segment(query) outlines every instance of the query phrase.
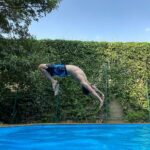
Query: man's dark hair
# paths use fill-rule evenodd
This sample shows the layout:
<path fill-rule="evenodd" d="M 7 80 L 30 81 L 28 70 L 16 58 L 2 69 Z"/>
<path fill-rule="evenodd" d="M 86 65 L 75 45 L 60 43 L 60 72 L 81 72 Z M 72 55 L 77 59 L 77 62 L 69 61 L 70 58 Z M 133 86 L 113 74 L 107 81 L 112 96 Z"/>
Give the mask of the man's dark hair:
<path fill-rule="evenodd" d="M 83 94 L 88 95 L 90 93 L 89 90 L 88 90 L 84 87 L 82 85 L 82 90 Z"/>

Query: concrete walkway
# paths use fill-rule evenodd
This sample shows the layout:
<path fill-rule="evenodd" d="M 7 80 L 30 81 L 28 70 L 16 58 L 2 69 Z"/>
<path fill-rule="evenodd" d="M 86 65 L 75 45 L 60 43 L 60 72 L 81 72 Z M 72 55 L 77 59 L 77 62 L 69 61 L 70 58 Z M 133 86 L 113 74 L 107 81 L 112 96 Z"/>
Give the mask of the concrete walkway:
<path fill-rule="evenodd" d="M 109 118 L 104 122 L 107 123 L 125 123 L 125 122 L 123 118 L 123 110 L 121 104 L 116 100 L 112 100 L 109 104 L 109 116 L 108 114 Z"/>

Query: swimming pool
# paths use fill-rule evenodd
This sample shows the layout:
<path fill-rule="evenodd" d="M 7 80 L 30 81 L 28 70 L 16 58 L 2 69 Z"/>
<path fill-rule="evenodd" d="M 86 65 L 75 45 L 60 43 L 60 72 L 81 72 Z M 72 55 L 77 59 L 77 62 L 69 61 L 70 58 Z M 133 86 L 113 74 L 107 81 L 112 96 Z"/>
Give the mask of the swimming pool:
<path fill-rule="evenodd" d="M 0 150 L 150 150 L 150 124 L 93 124 L 75 124 L 73 125 L 39 125 L 8 127 L 0 127 Z"/>

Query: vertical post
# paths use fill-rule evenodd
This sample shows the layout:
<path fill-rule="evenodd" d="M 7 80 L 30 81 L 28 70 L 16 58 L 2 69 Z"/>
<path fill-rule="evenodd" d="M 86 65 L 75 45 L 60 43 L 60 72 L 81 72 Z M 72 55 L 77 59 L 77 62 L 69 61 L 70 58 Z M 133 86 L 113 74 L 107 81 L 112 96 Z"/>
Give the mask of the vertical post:
<path fill-rule="evenodd" d="M 149 115 L 148 122 L 150 122 L 150 104 L 149 93 L 148 89 L 149 91 L 148 80 L 146 83 L 146 90 L 147 88 L 146 93 L 146 97 L 148 101 L 148 107 Z"/>
<path fill-rule="evenodd" d="M 108 85 L 109 87 L 108 82 L 109 78 L 108 77 L 108 62 L 106 62 L 104 66 L 104 76 L 105 84 L 104 88 L 105 86 L 104 92 L 105 90 L 105 106 L 104 104 L 105 108 L 105 118 L 107 121 L 108 117 Z"/>
<path fill-rule="evenodd" d="M 14 120 L 17 112 L 16 109 L 18 97 L 18 91 L 14 101 L 13 109 L 12 116 L 10 122 L 12 125 L 14 122 Z"/>
<path fill-rule="evenodd" d="M 149 81 L 150 81 L 148 77 L 149 77 L 149 73 L 148 70 L 149 72 L 148 65 L 148 58 L 146 61 L 146 71 L 148 72 L 147 75 L 146 88 L 147 89 L 146 92 L 146 97 L 148 101 L 148 109 L 149 115 L 148 122 L 150 122 L 150 104 L 149 91 Z"/>
<path fill-rule="evenodd" d="M 60 120 L 60 90 L 58 94 L 58 95 L 55 96 L 55 105 L 56 103 L 55 108 L 56 109 L 55 116 L 55 122 L 59 122 Z"/>

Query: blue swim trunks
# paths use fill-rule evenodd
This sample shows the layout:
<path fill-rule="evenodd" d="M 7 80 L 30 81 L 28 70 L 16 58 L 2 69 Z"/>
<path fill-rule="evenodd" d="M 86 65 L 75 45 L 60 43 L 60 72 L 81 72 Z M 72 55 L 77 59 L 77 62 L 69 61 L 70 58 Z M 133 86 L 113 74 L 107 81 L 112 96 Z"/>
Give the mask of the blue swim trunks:
<path fill-rule="evenodd" d="M 66 66 L 63 64 L 47 64 L 47 68 L 48 67 L 46 70 L 50 73 L 51 76 L 55 76 L 64 77 L 68 76 L 67 69 L 66 71 Z"/>

